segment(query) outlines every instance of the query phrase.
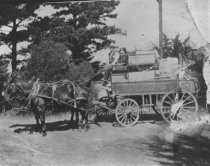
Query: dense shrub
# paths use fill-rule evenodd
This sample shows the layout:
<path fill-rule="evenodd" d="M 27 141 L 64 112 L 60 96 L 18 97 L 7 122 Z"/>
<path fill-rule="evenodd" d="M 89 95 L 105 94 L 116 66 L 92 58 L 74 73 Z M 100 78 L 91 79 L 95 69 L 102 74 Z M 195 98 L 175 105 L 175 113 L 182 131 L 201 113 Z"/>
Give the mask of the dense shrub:
<path fill-rule="evenodd" d="M 31 52 L 31 57 L 26 68 L 26 73 L 29 78 L 34 76 L 38 78 L 43 81 L 55 81 L 61 79 L 66 73 L 67 75 L 70 59 L 70 55 L 66 53 L 67 49 L 64 45 L 60 43 L 56 43 L 52 41 L 44 41 L 37 45 L 34 45 Z"/>
<path fill-rule="evenodd" d="M 57 81 L 61 79 L 69 79 L 73 81 L 76 80 L 80 80 L 89 75 L 93 73 L 93 70 L 90 63 L 87 61 L 83 61 L 83 60 L 76 62 L 72 62 L 71 55 L 67 53 L 67 49 L 64 44 L 60 43 L 55 43 L 57 42 L 47 40 L 40 43 L 41 44 L 35 45 L 32 49 L 31 56 L 26 67 L 25 74 L 29 80 L 31 78 L 34 76 L 42 81 Z"/>

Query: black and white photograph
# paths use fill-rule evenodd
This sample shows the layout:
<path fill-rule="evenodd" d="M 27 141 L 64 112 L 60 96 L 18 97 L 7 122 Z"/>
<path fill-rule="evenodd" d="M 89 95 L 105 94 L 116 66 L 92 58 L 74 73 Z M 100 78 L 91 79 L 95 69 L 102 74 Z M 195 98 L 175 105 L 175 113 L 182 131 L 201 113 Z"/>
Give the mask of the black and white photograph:
<path fill-rule="evenodd" d="M 210 0 L 74 0 L 0 0 L 0 166 L 210 166 Z"/>

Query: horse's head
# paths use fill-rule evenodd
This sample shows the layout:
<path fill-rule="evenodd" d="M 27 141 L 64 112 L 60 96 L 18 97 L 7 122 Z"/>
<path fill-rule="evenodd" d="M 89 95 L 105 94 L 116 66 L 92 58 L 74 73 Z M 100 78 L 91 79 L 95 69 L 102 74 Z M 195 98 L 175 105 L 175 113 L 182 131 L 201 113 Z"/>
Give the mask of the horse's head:
<path fill-rule="evenodd" d="M 15 80 L 15 75 L 13 74 L 11 74 L 8 79 L 7 82 L 4 83 L 3 87 L 2 96 L 3 96 L 5 101 L 9 101 L 15 94 L 19 92 L 18 84 L 19 84 L 16 80 L 15 82 L 16 78 Z"/>
<path fill-rule="evenodd" d="M 3 86 L 2 94 L 4 101 L 4 102 L 9 103 L 10 103 L 10 100 L 17 91 L 17 89 L 14 83 L 12 83 L 6 82 L 8 83 L 5 82 Z"/>

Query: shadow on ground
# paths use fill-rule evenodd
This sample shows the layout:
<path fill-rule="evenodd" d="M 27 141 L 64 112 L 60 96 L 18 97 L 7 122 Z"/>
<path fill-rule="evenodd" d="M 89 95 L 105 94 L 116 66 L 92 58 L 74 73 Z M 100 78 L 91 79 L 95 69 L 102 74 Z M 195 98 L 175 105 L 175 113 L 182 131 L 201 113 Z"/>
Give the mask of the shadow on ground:
<path fill-rule="evenodd" d="M 172 143 L 167 142 L 163 139 L 157 136 L 153 136 L 150 141 L 152 142 L 144 141 L 137 142 L 146 145 L 145 147 L 146 147 L 145 151 L 149 151 L 150 158 L 154 158 L 154 162 L 158 162 L 160 165 L 164 165 L 169 166 L 169 165 L 180 166 L 206 166 L 210 165 L 210 139 L 202 136 L 198 138 L 182 137 L 184 136 L 175 139 Z"/>
<path fill-rule="evenodd" d="M 76 124 L 76 122 L 75 121 L 71 122 L 68 121 L 70 120 L 60 120 L 62 121 L 50 122 L 46 123 L 47 131 L 52 131 L 50 132 L 57 131 L 73 130 L 76 129 L 82 129 L 80 125 Z M 26 133 L 32 134 L 34 132 L 40 132 L 39 128 L 38 130 L 36 125 L 35 123 L 33 124 L 15 124 L 10 126 L 9 128 L 17 128 L 13 130 L 15 131 L 13 132 L 17 133 L 28 132 Z M 94 121 L 90 120 L 88 122 L 89 125 L 93 124 L 99 127 L 101 127 L 102 126 L 98 123 L 94 123 Z M 85 130 L 87 130 L 86 128 Z"/>
<path fill-rule="evenodd" d="M 58 121 L 54 122 L 46 123 L 47 129 L 47 131 L 62 131 L 70 129 L 78 129 L 78 126 L 74 124 L 76 123 L 74 122 L 70 124 L 68 120 L 61 120 L 63 121 Z M 16 133 L 27 132 L 31 133 L 36 132 L 40 132 L 37 129 L 37 128 L 36 124 L 16 124 L 9 127 L 12 128 L 17 128 L 13 131 Z"/>

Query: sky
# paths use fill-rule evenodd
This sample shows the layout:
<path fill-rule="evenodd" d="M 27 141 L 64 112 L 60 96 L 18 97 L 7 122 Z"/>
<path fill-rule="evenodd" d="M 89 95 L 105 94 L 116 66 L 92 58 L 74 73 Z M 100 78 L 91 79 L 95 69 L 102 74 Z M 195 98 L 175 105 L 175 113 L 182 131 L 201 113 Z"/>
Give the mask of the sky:
<path fill-rule="evenodd" d="M 129 51 L 140 50 L 148 50 L 152 48 L 153 44 L 158 45 L 158 5 L 157 0 L 120 0 L 120 4 L 114 12 L 118 14 L 118 16 L 116 19 L 108 20 L 107 23 L 111 25 L 115 25 L 123 30 L 127 32 L 127 36 L 115 35 L 110 37 L 116 41 L 115 45 L 122 47 L 126 47 Z M 163 0 L 163 31 L 168 37 L 173 37 L 179 33 L 182 40 L 189 36 L 191 37 L 190 45 L 195 48 L 197 48 L 205 44 L 206 40 L 210 42 L 209 38 L 210 34 L 209 35 L 210 19 L 210 0 Z M 103 50 L 95 54 L 94 60 L 100 60 L 104 62 L 108 61 L 107 55 L 110 50 Z M 36 12 L 43 16 L 48 15 L 52 12 L 51 8 L 43 8 Z M 4 52 L 8 52 L 8 49 L 0 47 L 0 53 Z M 189 7 L 190 11 L 187 10 L 187 6 Z M 203 39 L 203 37 L 207 38 L 209 39 Z M 195 22 L 197 26 L 196 29 Z"/>
<path fill-rule="evenodd" d="M 109 22 L 113 24 L 127 31 L 127 36 L 117 36 L 111 37 L 116 40 L 116 45 L 122 47 L 126 47 L 129 51 L 138 50 L 148 50 L 152 48 L 153 44 L 158 45 L 158 25 L 158 5 L 157 0 L 121 0 L 120 4 L 116 11 L 115 11 L 118 15 L 117 19 Z M 194 23 L 199 24 L 199 30 L 201 30 L 204 37 L 209 36 L 210 18 L 209 12 L 210 8 L 210 0 L 163 0 L 163 31 L 168 37 L 173 37 L 179 33 L 182 40 L 190 36 L 191 40 L 189 44 L 194 48 L 197 48 L 205 44 L 205 42 Z M 106 51 L 102 51 L 97 53 L 96 60 L 100 60 L 102 59 L 107 62 L 108 60 L 106 55 L 108 50 Z M 191 13 L 194 17 L 192 19 Z M 188 9 L 189 6 L 190 12 Z"/>

